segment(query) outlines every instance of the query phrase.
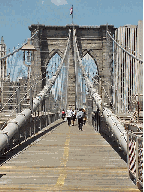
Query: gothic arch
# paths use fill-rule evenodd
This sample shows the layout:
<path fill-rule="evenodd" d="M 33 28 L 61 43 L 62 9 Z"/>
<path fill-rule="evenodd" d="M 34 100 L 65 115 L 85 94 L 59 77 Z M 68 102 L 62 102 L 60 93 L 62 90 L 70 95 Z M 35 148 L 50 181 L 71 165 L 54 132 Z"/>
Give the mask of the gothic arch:
<path fill-rule="evenodd" d="M 53 49 L 49 54 L 49 56 L 47 60 L 46 61 L 47 66 L 48 64 L 51 59 L 56 53 L 62 58 L 63 57 L 63 53 L 58 49 Z"/>
<path fill-rule="evenodd" d="M 97 66 L 97 70 L 99 74 L 98 64 L 97 63 L 96 57 L 92 49 L 86 50 L 88 49 L 85 49 L 82 54 L 83 55 L 83 59 L 87 54 L 91 56 L 91 57 L 94 61 L 96 66 Z"/>

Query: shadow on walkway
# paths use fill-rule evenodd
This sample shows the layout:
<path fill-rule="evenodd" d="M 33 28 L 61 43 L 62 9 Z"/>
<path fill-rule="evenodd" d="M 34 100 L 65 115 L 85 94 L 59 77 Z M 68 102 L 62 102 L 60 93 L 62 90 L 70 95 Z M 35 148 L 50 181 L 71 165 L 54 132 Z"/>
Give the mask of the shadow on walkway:
<path fill-rule="evenodd" d="M 2 166 L 5 161 L 10 160 L 10 159 L 21 151 L 22 151 L 32 143 L 38 139 L 54 129 L 65 122 L 66 121 L 61 121 L 63 122 L 60 122 L 54 125 L 48 125 L 51 126 L 47 129 L 43 128 L 46 130 L 42 130 L 35 135 L 30 138 L 29 138 L 24 142 L 20 143 L 20 144 L 13 148 L 5 154 L 1 155 L 0 156 L 0 166 Z M 4 175 L 0 175 L 1 178 Z"/>
<path fill-rule="evenodd" d="M 7 174 L 0 174 L 0 178 L 4 176 L 5 175 Z"/>
<path fill-rule="evenodd" d="M 121 158 L 122 159 L 127 163 L 127 156 L 128 155 L 124 154 L 123 150 L 120 149 L 116 141 L 112 141 L 112 138 L 102 132 L 100 132 L 101 135 L 111 146 L 118 154 Z"/>

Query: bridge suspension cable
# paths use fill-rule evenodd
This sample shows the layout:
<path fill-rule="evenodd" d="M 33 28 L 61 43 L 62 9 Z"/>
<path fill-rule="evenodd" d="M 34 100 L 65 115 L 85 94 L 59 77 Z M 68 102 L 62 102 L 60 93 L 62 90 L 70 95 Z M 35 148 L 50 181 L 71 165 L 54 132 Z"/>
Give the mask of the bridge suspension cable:
<path fill-rule="evenodd" d="M 24 83 L 20 85 L 19 87 L 19 84 L 14 92 L 15 93 L 11 95 L 9 99 L 8 99 L 6 103 L 4 103 L 4 105 L 0 110 L 0 114 L 4 109 L 7 105 L 8 105 L 10 100 L 15 96 L 16 96 L 17 91 L 20 89 L 20 86 L 23 87 L 25 85 L 25 81 Z M 38 80 L 39 76 L 40 77 L 40 75 L 38 76 L 37 77 L 32 79 L 32 81 L 34 81 L 34 84 L 30 86 L 30 87 L 24 95 L 24 98 L 26 96 L 28 91 L 30 91 L 30 89 L 35 87 L 40 81 L 41 83 L 41 80 L 40 80 L 36 82 L 35 81 Z M 46 76 L 45 78 L 41 79 L 43 80 L 47 78 Z M 46 72 L 43 72 L 44 75 Z"/>
<path fill-rule="evenodd" d="M 50 86 L 48 91 L 47 92 L 51 90 L 51 89 L 54 85 L 56 81 L 58 78 L 59 75 L 60 77 L 59 73 L 61 72 L 62 67 L 64 64 L 66 58 L 68 54 L 69 48 L 70 35 L 71 31 L 69 31 L 69 37 L 66 49 L 62 60 L 61 61 L 60 65 L 58 67 L 57 71 L 55 71 L 55 73 L 50 80 L 49 78 L 47 83 L 48 85 L 45 86 L 48 86 L 49 85 L 49 82 L 51 82 L 50 84 L 52 85 Z M 21 103 L 23 101 L 27 99 L 26 97 L 29 91 L 33 88 L 40 82 L 47 78 L 47 76 L 44 77 L 44 78 L 36 82 L 32 85 L 31 85 L 27 91 L 21 99 L 17 105 L 11 112 L 10 117 L 11 117 L 17 108 Z M 3 129 L 5 126 L 7 122 L 5 121 L 1 129 Z M 2 111 L 8 102 L 7 102 L 1 110 L 0 112 L 2 112 Z M 16 90 L 14 95 L 11 96 L 11 98 L 15 95 L 16 95 L 17 90 Z M 57 85 L 56 88 L 56 92 L 58 88 L 58 87 Z M 37 77 L 34 79 L 38 79 L 38 75 Z M 44 74 L 47 72 L 42 73 Z M 58 84 L 58 81 L 57 82 Z"/>
<path fill-rule="evenodd" d="M 88 88 L 91 94 L 91 95 L 96 103 L 96 104 L 100 111 L 103 115 L 109 125 L 112 129 L 118 140 L 121 146 L 125 152 L 126 154 L 127 152 L 127 135 L 125 129 L 114 113 L 110 112 L 112 111 L 106 107 L 102 105 L 102 100 L 100 96 L 97 92 L 96 89 L 93 88 L 93 84 L 90 81 L 88 77 L 82 64 L 82 59 L 80 58 L 80 54 L 78 49 L 76 33 L 76 30 L 74 30 L 74 45 L 77 55 L 77 60 L 80 67 L 82 71 L 82 73 Z"/>
<path fill-rule="evenodd" d="M 142 90 L 143 84 L 141 80 L 143 77 L 142 69 L 143 67 L 143 61 L 144 60 L 140 59 L 139 55 L 141 56 L 140 52 L 138 36 L 138 32 L 137 28 L 122 27 L 115 30 L 115 40 L 114 38 L 108 30 L 108 25 L 107 27 L 106 33 L 107 47 L 109 47 L 109 46 L 113 48 L 113 53 L 112 62 L 111 60 L 113 70 L 112 74 L 113 78 L 113 84 L 112 88 L 113 94 L 113 104 L 115 107 L 115 113 L 120 116 L 126 115 L 129 116 L 130 114 L 130 117 L 135 123 L 136 119 L 139 121 L 140 111 L 142 108 L 140 103 L 142 103 L 142 98 L 143 92 Z M 109 50 L 107 50 L 107 58 L 108 60 L 111 56 L 109 54 Z M 131 50 L 131 53 L 128 51 Z"/>
<path fill-rule="evenodd" d="M 10 119 L 10 118 L 14 113 L 14 111 L 15 113 L 17 109 L 21 104 L 21 103 L 27 99 L 26 97 L 28 92 L 33 88 L 34 88 L 34 86 L 38 84 L 38 83 L 42 81 L 40 79 L 39 81 L 34 84 L 35 85 L 30 86 L 30 87 L 24 95 L 19 102 L 15 108 L 14 106 L 14 108 L 11 112 L 9 116 L 8 122 Z M 7 123 L 7 121 L 6 121 L 3 123 L 3 127 L 2 125 L 1 130 L 4 128 Z M 20 89 L 20 86 L 15 92 L 15 94 L 11 96 L 11 97 L 8 101 L 17 93 L 18 89 Z M 8 103 L 8 102 L 3 106 L 3 107 L 0 112 L 2 112 L 2 111 L 4 108 Z M 42 80 L 46 78 L 47 77 L 43 78 Z"/>
<path fill-rule="evenodd" d="M 69 31 L 69 36 L 66 49 L 62 60 L 60 65 L 55 73 L 51 79 L 48 79 L 48 81 L 46 85 L 45 85 L 43 89 L 33 100 L 33 106 L 31 111 L 31 109 L 27 109 L 23 110 L 20 114 L 17 115 L 17 117 L 7 124 L 7 125 L 0 133 L 0 151 L 7 146 L 10 140 L 13 136 L 16 132 L 17 133 L 26 120 L 28 120 L 30 117 L 32 112 L 34 112 L 38 109 L 37 108 L 44 99 L 45 95 L 50 91 L 56 80 L 61 71 L 64 61 L 67 56 L 69 49 L 70 37 L 71 31 Z"/>
<path fill-rule="evenodd" d="M 10 58 L 11 58 L 11 62 L 9 59 L 8 63 L 12 64 L 13 63 L 13 75 L 14 73 L 14 69 L 17 67 L 15 67 L 17 62 L 19 62 L 17 61 L 19 60 L 17 56 L 15 61 L 15 58 L 14 60 L 12 56 L 15 56 L 13 55 L 17 52 L 16 51 L 20 50 L 22 48 L 18 48 L 20 49 L 15 50 L 13 53 L 9 54 L 6 56 L 5 57 Z M 11 101 L 11 100 L 16 94 L 18 89 L 20 88 L 20 87 L 13 83 L 14 85 L 14 87 L 19 87 L 15 90 L 17 91 L 13 91 L 15 93 L 11 94 L 10 93 L 10 97 L 7 101 L 3 102 L 4 103 L 4 107 L 3 105 L 2 108 L 0 111 L 1 112 L 3 111 L 5 107 L 9 104 L 10 105 L 9 101 Z M 31 87 L 32 88 L 37 85 L 36 81 L 39 79 L 37 78 L 41 76 L 39 75 L 35 78 L 31 79 L 32 82 L 34 82 Z M 38 32 L 38 29 L 31 38 L 31 39 L 35 37 L 35 36 Z M 12 66 L 9 66 L 9 70 L 11 70 L 12 68 Z M 23 51 L 20 52 L 20 51 L 18 53 L 19 57 L 21 54 L 19 54 Z M 24 85 L 20 84 L 21 87 L 24 87 L 22 86 Z M 45 73 L 45 72 L 41 75 L 43 76 Z M 4 79 L 7 81 L 8 79 L 9 78 Z M 24 94 L 24 98 L 25 96 L 27 94 Z M 2 58 L 1 59 L 5 58 L 4 57 Z M 27 91 L 29 91 L 28 89 Z M 4 99 L 6 100 L 6 98 Z M 43 79 L 44 81 L 44 78 Z M 24 83 L 25 85 L 25 82 Z"/>
<path fill-rule="evenodd" d="M 115 44 L 125 52 L 130 56 L 138 61 L 140 61 L 142 64 L 143 62 L 144 61 L 138 58 L 134 55 L 129 52 L 125 49 L 118 43 L 116 41 L 110 34 L 108 30 L 107 32 L 108 36 L 110 37 Z"/>
<path fill-rule="evenodd" d="M 0 58 L 1 71 L 0 76 L 0 85 L 2 89 L 2 94 L 1 101 L 4 105 L 0 111 L 1 112 L 5 107 L 12 98 L 16 93 L 14 90 L 17 86 L 15 81 L 18 81 L 18 76 L 20 76 L 22 72 L 22 76 L 26 76 L 26 69 L 22 68 L 24 67 L 22 61 L 22 53 L 21 49 L 23 45 L 27 44 L 28 43 L 24 43 L 22 46 L 15 50 L 15 47 L 13 52 L 8 54 L 3 57 Z M 5 89 L 5 85 L 7 88 L 7 83 L 11 84 L 11 87 L 9 87 L 9 95 L 8 93 L 4 95 L 3 93 L 8 90 L 7 89 L 6 87 Z M 35 37 L 36 34 L 38 34 L 39 30 L 36 30 L 32 36 L 31 39 Z M 7 102 L 7 97 L 9 98 Z M 10 99 L 9 97 L 10 95 Z M 10 103 L 9 104 L 10 106 Z"/>
<path fill-rule="evenodd" d="M 27 42 L 25 43 L 19 48 L 15 50 L 11 53 L 10 53 L 5 56 L 0 58 L 0 60 L 2 60 L 8 58 L 9 56 L 13 56 L 13 54 L 21 50 L 22 47 L 27 44 Z M 30 39 L 34 38 L 34 37 L 39 31 L 38 29 L 33 35 L 33 37 L 32 35 Z"/>
<path fill-rule="evenodd" d="M 110 109 L 113 109 L 113 112 L 117 111 L 116 110 L 116 109 L 113 103 L 112 103 L 109 95 L 105 88 L 105 85 L 101 84 L 100 83 L 100 82 L 93 77 L 89 74 L 89 75 L 94 82 L 100 86 L 100 88 L 104 90 L 105 94 L 109 101 L 109 103 L 110 103 L 112 108 Z M 126 108 L 128 113 L 130 116 L 130 121 L 133 121 L 134 116 L 134 112 L 130 112 L 130 111 L 126 105 L 125 109 Z M 103 81 L 102 79 L 99 75 L 95 75 L 101 80 L 99 81 Z M 110 85 L 107 81 L 104 81 L 104 82 L 111 86 L 112 87 L 114 86 Z M 122 98 L 119 99 L 122 101 Z M 139 127 L 138 129 L 140 130 Z M 98 90 L 97 91 L 98 93 Z"/>
<path fill-rule="evenodd" d="M 112 108 L 113 106 L 114 112 L 116 110 L 115 107 L 111 101 L 110 97 L 107 91 L 106 90 L 104 85 L 100 85 L 100 82 L 97 80 L 89 74 L 89 77 L 90 75 L 93 81 L 94 79 L 94 83 L 95 81 L 98 85 L 99 83 L 99 86 L 101 86 L 105 93 L 105 94 L 109 100 L 109 103 L 110 101 Z M 113 88 L 113 85 L 110 85 L 110 83 L 104 80 L 104 81 L 102 79 L 99 75 L 96 74 L 96 75 L 100 80 L 101 81 L 102 81 L 106 83 L 107 84 Z M 126 105 L 126 108 L 128 111 L 129 114 L 129 110 Z M 122 98 L 119 99 L 122 100 Z"/>

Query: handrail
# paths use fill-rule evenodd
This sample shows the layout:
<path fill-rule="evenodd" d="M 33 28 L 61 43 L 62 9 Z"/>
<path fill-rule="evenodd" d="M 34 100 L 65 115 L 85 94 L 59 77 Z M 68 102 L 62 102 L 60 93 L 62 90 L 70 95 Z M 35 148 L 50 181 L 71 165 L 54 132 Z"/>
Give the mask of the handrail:
<path fill-rule="evenodd" d="M 0 132 L 0 151 L 8 145 L 9 141 L 19 130 L 24 123 L 30 118 L 31 114 L 31 109 L 25 109 L 19 114 L 18 114 L 16 118 L 10 121 L 6 127 L 1 131 Z M 66 49 L 62 60 L 61 63 L 56 72 L 50 80 L 49 78 L 47 85 L 44 86 L 44 87 L 40 93 L 34 98 L 33 103 L 33 111 L 34 113 L 37 109 L 37 108 L 44 99 L 44 98 L 48 91 L 49 92 L 56 80 L 62 68 L 63 64 L 68 52 L 68 49 L 70 41 L 71 29 L 69 32 L 69 36 Z"/>
<path fill-rule="evenodd" d="M 88 77 L 82 64 L 82 58 L 81 60 L 77 44 L 77 38 L 74 32 L 74 43 L 76 48 L 77 58 L 78 56 L 79 65 L 82 71 L 82 73 L 88 88 L 91 94 L 91 95 L 96 103 L 96 104 L 100 111 L 103 115 L 107 122 L 114 132 L 116 136 L 119 141 L 119 142 L 125 153 L 127 153 L 127 134 L 124 127 L 121 123 L 117 117 L 111 110 L 106 107 L 102 106 L 102 100 L 100 96 L 96 91 L 96 90 L 93 86 L 93 85 L 90 81 Z"/>

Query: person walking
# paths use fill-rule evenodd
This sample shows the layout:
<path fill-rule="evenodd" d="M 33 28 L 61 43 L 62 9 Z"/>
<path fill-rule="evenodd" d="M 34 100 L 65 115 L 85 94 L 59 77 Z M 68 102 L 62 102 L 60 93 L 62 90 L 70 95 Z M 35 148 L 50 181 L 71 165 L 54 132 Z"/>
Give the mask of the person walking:
<path fill-rule="evenodd" d="M 83 122 L 83 117 L 84 113 L 83 113 L 82 109 L 83 108 L 79 109 L 79 111 L 76 116 L 76 117 L 78 120 L 78 126 L 79 130 L 83 131 L 82 130 Z"/>
<path fill-rule="evenodd" d="M 72 112 L 72 126 L 74 126 L 74 122 L 76 118 L 76 113 L 73 109 Z"/>
<path fill-rule="evenodd" d="M 77 118 L 77 112 L 78 114 L 79 110 L 77 107 L 75 111 L 76 116 Z M 76 124 L 78 124 L 78 120 L 76 117 Z"/>
<path fill-rule="evenodd" d="M 84 107 L 83 110 L 83 124 L 85 125 L 87 119 L 86 115 L 86 111 Z"/>
<path fill-rule="evenodd" d="M 69 127 L 70 125 L 71 127 L 71 122 L 72 112 L 71 107 L 68 111 L 67 109 L 66 115 Z"/>
<path fill-rule="evenodd" d="M 62 119 L 64 120 L 66 113 L 65 115 L 65 110 L 63 108 L 62 113 Z"/>

